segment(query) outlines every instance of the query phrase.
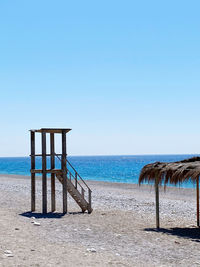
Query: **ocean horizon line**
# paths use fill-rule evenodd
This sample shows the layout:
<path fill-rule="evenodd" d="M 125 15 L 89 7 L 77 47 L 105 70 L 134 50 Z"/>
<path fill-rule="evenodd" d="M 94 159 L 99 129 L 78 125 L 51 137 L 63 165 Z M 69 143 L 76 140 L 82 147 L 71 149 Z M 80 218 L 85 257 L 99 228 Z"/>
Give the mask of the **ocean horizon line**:
<path fill-rule="evenodd" d="M 104 154 L 96 155 L 73 155 L 69 154 L 66 156 L 71 157 L 121 157 L 125 156 L 126 157 L 135 156 L 139 157 L 148 156 L 197 156 L 199 155 L 200 157 L 200 153 L 182 153 L 184 154 L 178 153 L 163 153 L 159 154 L 155 153 L 156 154 L 116 154 L 102 155 Z M 30 156 L 31 155 L 28 155 L 24 156 L 0 156 L 0 158 L 29 158 Z"/>

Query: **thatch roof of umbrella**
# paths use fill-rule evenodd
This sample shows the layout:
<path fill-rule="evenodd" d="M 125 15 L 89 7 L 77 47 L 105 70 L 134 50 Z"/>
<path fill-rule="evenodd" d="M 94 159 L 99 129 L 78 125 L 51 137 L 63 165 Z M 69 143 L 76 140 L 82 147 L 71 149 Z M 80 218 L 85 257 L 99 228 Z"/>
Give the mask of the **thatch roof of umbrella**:
<path fill-rule="evenodd" d="M 144 166 L 140 174 L 139 180 L 139 184 L 146 182 L 150 183 L 156 179 L 159 184 L 163 184 L 165 185 L 169 183 L 174 184 L 179 184 L 185 181 L 187 181 L 191 179 L 191 181 L 196 182 L 197 179 L 200 175 L 200 157 L 194 157 L 192 158 L 175 162 L 167 162 L 169 163 L 161 162 L 157 162 Z"/>
<path fill-rule="evenodd" d="M 200 157 L 194 157 L 192 158 L 175 162 L 167 162 L 169 163 L 161 162 L 157 162 L 144 166 L 140 174 L 139 180 L 139 184 L 145 182 L 152 183 L 154 180 L 155 186 L 156 208 L 156 225 L 158 229 L 159 227 L 159 184 L 164 184 L 165 186 L 170 183 L 171 184 L 181 184 L 182 182 L 190 180 L 196 183 L 196 187 L 197 193 L 196 192 L 197 200 L 197 226 L 200 226 L 199 209 L 199 187 L 200 165 Z"/>

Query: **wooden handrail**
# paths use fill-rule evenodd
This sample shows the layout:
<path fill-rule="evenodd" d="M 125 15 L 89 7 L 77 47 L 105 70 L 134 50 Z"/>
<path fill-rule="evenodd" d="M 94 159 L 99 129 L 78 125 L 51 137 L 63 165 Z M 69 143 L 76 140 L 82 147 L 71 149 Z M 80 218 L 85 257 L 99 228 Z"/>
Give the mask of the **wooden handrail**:
<path fill-rule="evenodd" d="M 74 171 L 75 172 L 75 176 L 76 174 L 82 182 L 83 182 L 86 187 L 87 187 L 88 191 L 92 192 L 92 191 L 82 178 L 75 169 L 69 161 L 67 159 L 67 162 Z M 75 177 L 74 176 L 68 169 L 67 167 L 67 171 L 79 186 L 83 189 L 84 189 L 80 183 L 79 183 L 77 178 Z M 54 151 L 54 155 L 59 159 L 60 162 L 62 160 L 58 157 L 63 155 L 61 154 L 56 154 Z"/>
<path fill-rule="evenodd" d="M 91 189 L 89 187 L 78 173 L 68 160 L 67 161 L 67 162 L 70 166 L 75 172 L 76 174 L 77 172 L 77 174 L 80 179 L 90 191 Z"/>

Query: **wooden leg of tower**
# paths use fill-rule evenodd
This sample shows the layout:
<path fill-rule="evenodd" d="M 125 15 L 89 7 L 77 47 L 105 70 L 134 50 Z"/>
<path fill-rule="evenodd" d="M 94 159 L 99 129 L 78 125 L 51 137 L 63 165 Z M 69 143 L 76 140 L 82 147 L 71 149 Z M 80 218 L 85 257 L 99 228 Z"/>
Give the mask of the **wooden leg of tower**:
<path fill-rule="evenodd" d="M 35 132 L 31 131 L 31 170 L 34 170 L 35 168 Z M 32 212 L 35 211 L 35 174 L 33 173 L 31 173 L 31 210 Z"/>
<path fill-rule="evenodd" d="M 56 209 L 55 198 L 55 174 L 53 173 L 51 173 L 51 210 L 53 213 Z M 55 167 L 55 152 L 54 137 L 54 133 L 51 133 L 50 136 L 50 145 L 51 161 L 51 169 L 54 169 Z"/>
<path fill-rule="evenodd" d="M 42 132 L 42 211 L 43 213 L 47 213 L 47 182 L 46 165 L 46 133 L 44 132 Z"/>
<path fill-rule="evenodd" d="M 62 133 L 62 165 L 63 181 L 63 213 L 67 213 L 67 175 L 66 158 L 67 154 L 66 153 L 66 133 L 64 130 Z"/>
<path fill-rule="evenodd" d="M 55 174 L 51 174 L 51 210 L 53 213 L 56 209 L 55 198 Z"/>
<path fill-rule="evenodd" d="M 32 212 L 35 211 L 35 174 L 31 174 L 31 210 Z"/>

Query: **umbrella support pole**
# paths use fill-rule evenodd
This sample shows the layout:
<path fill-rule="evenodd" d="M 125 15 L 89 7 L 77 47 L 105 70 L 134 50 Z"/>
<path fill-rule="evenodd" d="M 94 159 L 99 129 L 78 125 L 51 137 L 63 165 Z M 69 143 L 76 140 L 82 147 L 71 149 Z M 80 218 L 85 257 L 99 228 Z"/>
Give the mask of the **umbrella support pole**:
<path fill-rule="evenodd" d="M 197 225 L 199 228 L 199 176 L 196 180 L 196 191 L 197 205 Z"/>
<path fill-rule="evenodd" d="M 155 184 L 155 193 L 156 209 L 156 228 L 158 229 L 160 228 L 159 217 L 159 184 L 158 177 L 156 177 Z"/>

